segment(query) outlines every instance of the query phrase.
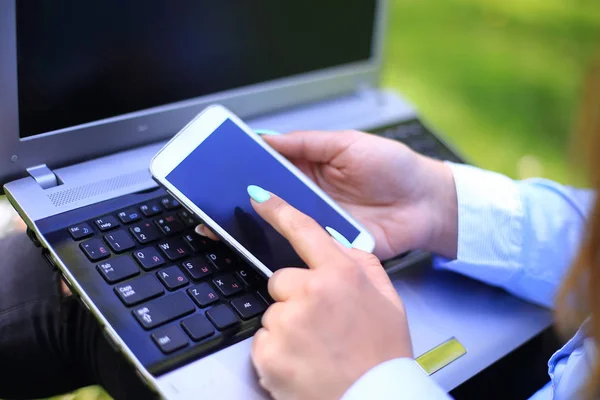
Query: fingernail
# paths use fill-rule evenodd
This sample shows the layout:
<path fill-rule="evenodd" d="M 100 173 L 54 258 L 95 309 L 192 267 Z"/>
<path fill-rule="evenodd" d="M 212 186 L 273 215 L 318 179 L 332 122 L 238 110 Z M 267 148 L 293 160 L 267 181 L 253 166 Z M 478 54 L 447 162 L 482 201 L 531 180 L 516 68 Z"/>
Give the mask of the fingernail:
<path fill-rule="evenodd" d="M 325 228 L 329 234 L 346 248 L 350 248 L 354 247 L 352 245 L 344 236 L 334 229 L 328 226 Z"/>
<path fill-rule="evenodd" d="M 262 188 L 258 186 L 254 185 L 250 185 L 247 187 L 247 191 L 251 198 L 255 201 L 259 203 L 262 203 L 270 199 L 270 194 Z"/>
<path fill-rule="evenodd" d="M 196 226 L 195 231 L 198 235 L 206 237 L 207 236 L 205 232 L 204 231 L 204 225 L 202 224 Z"/>
<path fill-rule="evenodd" d="M 255 129 L 254 132 L 259 135 L 272 136 L 280 135 L 280 133 L 276 131 L 265 129 Z"/>

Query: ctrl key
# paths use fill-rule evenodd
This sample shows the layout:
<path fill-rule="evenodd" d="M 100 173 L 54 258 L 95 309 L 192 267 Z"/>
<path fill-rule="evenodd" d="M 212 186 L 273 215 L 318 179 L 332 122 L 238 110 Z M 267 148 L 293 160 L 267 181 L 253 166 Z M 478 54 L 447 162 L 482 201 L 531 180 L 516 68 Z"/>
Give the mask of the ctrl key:
<path fill-rule="evenodd" d="M 189 342 L 186 336 L 181 329 L 176 325 L 161 327 L 151 334 L 153 340 L 163 353 L 168 354 L 187 346 Z"/>

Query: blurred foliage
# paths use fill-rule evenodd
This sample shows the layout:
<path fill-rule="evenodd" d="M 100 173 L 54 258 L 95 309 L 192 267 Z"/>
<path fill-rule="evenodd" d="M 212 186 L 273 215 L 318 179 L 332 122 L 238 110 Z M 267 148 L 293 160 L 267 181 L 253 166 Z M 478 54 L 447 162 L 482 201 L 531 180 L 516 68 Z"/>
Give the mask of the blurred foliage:
<path fill-rule="evenodd" d="M 579 180 L 567 172 L 572 129 L 576 115 L 581 86 L 592 55 L 600 49 L 598 40 L 600 29 L 600 2 L 595 0 L 391 0 L 388 5 L 388 26 L 386 38 L 384 84 L 399 91 L 414 103 L 433 128 L 444 135 L 476 165 L 499 171 L 517 179 L 537 175 L 570 182 Z"/>
<path fill-rule="evenodd" d="M 597 50 L 600 30 L 600 2 L 595 0 L 389 0 L 385 55 L 384 85 L 396 89 L 414 103 L 432 127 L 447 137 L 471 161 L 478 166 L 496 170 L 516 178 L 540 175 L 563 181 L 578 180 L 567 172 L 571 132 L 576 114 L 581 86 L 592 55 Z M 109 398 L 100 388 L 91 387 L 54 400 L 105 400 Z"/>

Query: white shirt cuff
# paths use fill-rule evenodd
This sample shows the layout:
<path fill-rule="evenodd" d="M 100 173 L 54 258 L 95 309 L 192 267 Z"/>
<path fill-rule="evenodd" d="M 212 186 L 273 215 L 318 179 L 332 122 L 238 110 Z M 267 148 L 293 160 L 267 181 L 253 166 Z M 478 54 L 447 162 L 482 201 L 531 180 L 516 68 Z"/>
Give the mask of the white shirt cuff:
<path fill-rule="evenodd" d="M 521 256 L 524 213 L 517 184 L 511 179 L 500 174 L 465 165 L 448 163 L 452 170 L 456 186 L 458 206 L 458 237 L 457 260 L 436 259 L 436 266 L 464 274 L 493 285 L 505 285 L 522 267 Z"/>
<path fill-rule="evenodd" d="M 349 388 L 342 398 L 342 400 L 363 400 L 367 399 L 388 400 L 386 399 L 426 400 L 451 399 L 417 364 L 414 360 L 407 358 L 399 358 L 384 362 L 374 367 L 368 371 Z"/>

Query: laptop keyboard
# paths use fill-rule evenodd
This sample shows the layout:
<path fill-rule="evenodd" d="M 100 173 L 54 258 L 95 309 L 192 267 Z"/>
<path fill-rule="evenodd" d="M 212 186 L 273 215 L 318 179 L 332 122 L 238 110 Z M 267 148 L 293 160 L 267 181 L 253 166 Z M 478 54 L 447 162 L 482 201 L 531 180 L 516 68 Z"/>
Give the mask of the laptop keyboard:
<path fill-rule="evenodd" d="M 131 194 L 61 214 L 36 222 L 40 230 L 77 281 L 114 330 L 147 369 L 157 376 L 186 363 L 205 356 L 252 336 L 260 326 L 261 315 L 272 302 L 266 290 L 266 279 L 223 244 L 198 235 L 193 231 L 198 222 L 173 198 L 161 188 L 152 191 Z M 376 134 L 400 141 L 417 151 L 434 158 L 459 162 L 463 162 L 437 138 L 417 119 L 372 130 Z"/>
<path fill-rule="evenodd" d="M 193 343 L 208 342 L 239 328 L 242 322 L 254 321 L 255 330 L 259 327 L 259 317 L 272 301 L 266 291 L 266 280 L 222 244 L 198 235 L 193 231 L 198 222 L 170 196 L 164 196 L 116 212 L 70 226 L 68 231 L 73 241 L 77 241 L 79 249 L 95 266 L 98 274 L 120 299 L 123 312 L 128 312 L 132 321 L 136 321 L 146 332 L 147 340 L 151 341 L 166 355 L 182 350 Z"/>
<path fill-rule="evenodd" d="M 418 119 L 408 121 L 398 124 L 394 124 L 376 128 L 370 132 L 388 138 L 402 142 L 417 152 L 435 159 L 462 163 L 463 161 L 453 152 L 438 138 Z"/>

